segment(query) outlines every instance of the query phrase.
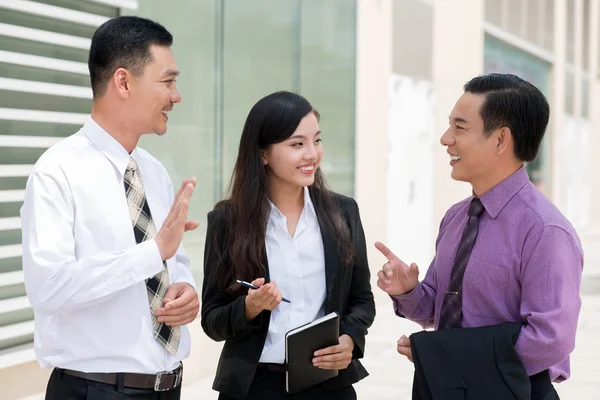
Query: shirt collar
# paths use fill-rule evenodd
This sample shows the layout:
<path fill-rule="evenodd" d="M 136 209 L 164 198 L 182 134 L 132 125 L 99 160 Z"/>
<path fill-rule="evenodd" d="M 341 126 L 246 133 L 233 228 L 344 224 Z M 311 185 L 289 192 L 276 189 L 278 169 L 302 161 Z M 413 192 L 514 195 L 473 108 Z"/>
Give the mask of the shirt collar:
<path fill-rule="evenodd" d="M 310 192 L 308 188 L 309 187 L 304 187 L 304 205 L 305 209 L 309 210 L 315 217 L 317 216 L 316 211 L 314 205 L 310 196 Z"/>
<path fill-rule="evenodd" d="M 503 181 L 498 184 L 480 197 L 480 199 L 486 210 L 493 220 L 496 218 L 500 212 L 506 205 L 520 190 L 529 180 L 525 167 L 523 166 L 514 173 Z"/>
<path fill-rule="evenodd" d="M 308 212 L 311 212 L 315 217 L 317 216 L 315 207 L 311 199 L 308 187 L 304 187 L 304 208 L 303 212 L 308 223 Z M 269 203 L 271 207 L 270 219 L 271 218 L 276 216 L 280 218 L 284 216 L 269 198 Z"/>
<path fill-rule="evenodd" d="M 90 114 L 87 118 L 83 128 L 83 132 L 88 138 L 103 154 L 115 167 L 123 177 L 131 156 L 133 157 L 139 165 L 140 163 L 140 156 L 136 146 L 130 155 L 121 144 L 98 124 L 93 119 Z"/>

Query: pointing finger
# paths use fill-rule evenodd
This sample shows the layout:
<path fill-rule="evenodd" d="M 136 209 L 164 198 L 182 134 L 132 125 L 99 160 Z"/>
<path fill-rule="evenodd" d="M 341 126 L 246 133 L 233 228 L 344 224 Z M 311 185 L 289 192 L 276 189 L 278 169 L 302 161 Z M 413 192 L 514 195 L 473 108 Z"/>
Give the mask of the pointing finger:
<path fill-rule="evenodd" d="M 390 250 L 387 246 L 380 242 L 375 242 L 375 247 L 389 260 L 387 261 L 392 261 L 397 259 L 396 255 Z"/>

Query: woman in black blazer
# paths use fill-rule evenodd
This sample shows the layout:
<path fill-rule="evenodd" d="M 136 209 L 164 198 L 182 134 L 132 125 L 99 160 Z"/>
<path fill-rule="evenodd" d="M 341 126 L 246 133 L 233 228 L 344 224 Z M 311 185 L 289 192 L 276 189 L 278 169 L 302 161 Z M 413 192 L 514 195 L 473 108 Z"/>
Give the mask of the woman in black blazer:
<path fill-rule="evenodd" d="M 327 190 L 320 167 L 323 154 L 317 112 L 302 96 L 288 92 L 276 92 L 260 100 L 250 111 L 241 136 L 239 151 L 227 199 L 217 204 L 208 217 L 204 262 L 204 279 L 202 293 L 202 326 L 207 335 L 216 341 L 226 341 L 217 368 L 213 389 L 220 392 L 219 399 L 356 399 L 352 384 L 369 375 L 359 361 L 364 355 L 365 336 L 375 317 L 375 307 L 371 287 L 364 235 L 356 202 L 352 199 Z M 340 314 L 340 344 L 316 352 L 312 363 L 319 368 L 340 370 L 337 376 L 295 395 L 288 395 L 285 389 L 284 356 L 284 338 L 287 331 L 334 311 Z M 252 282 L 260 290 L 248 290 L 235 283 L 237 279 Z M 289 298 L 291 303 L 282 303 L 282 296 Z"/>

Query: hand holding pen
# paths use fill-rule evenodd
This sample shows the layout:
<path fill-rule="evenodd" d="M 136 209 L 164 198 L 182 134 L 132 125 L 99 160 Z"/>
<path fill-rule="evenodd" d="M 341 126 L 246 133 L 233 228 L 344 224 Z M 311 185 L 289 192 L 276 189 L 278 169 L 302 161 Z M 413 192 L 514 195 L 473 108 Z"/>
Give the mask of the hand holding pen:
<path fill-rule="evenodd" d="M 250 285 L 256 288 L 249 288 L 248 293 L 245 299 L 245 313 L 248 320 L 252 320 L 253 319 L 264 310 L 272 311 L 280 304 L 283 299 L 281 291 L 276 285 L 275 280 L 265 284 L 265 278 L 258 278 L 248 284 L 248 282 L 238 281 L 238 284 L 247 287 Z"/>
<path fill-rule="evenodd" d="M 252 284 L 245 281 L 240 280 L 236 280 L 237 283 L 246 288 L 256 290 L 260 290 L 260 288 Z M 286 303 L 291 303 L 291 301 L 282 296 L 281 301 L 288 302 Z M 272 283 L 274 286 L 275 284 L 274 280 L 270 283 L 266 285 L 268 285 Z M 262 279 L 263 284 L 264 282 L 264 278 L 259 278 Z"/>

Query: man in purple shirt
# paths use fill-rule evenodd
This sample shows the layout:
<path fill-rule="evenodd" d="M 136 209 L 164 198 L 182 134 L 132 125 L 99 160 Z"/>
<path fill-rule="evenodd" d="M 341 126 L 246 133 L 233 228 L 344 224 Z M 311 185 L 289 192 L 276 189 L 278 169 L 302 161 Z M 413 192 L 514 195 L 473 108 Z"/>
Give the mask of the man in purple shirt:
<path fill-rule="evenodd" d="M 392 297 L 396 314 L 414 321 L 426 328 L 440 329 L 447 327 L 444 316 L 449 296 L 463 297 L 458 309 L 458 327 L 466 328 L 494 325 L 506 322 L 525 323 L 515 346 L 529 376 L 548 370 L 552 381 L 561 382 L 570 376 L 569 357 L 575 346 L 576 328 L 581 305 L 580 288 L 583 263 L 583 253 L 579 239 L 573 227 L 554 205 L 529 181 L 524 164 L 535 159 L 548 123 L 549 107 L 544 95 L 533 85 L 513 75 L 492 74 L 476 77 L 467 83 L 450 116 L 449 127 L 441 138 L 441 144 L 447 147 L 453 179 L 471 183 L 474 195 L 450 207 L 442 221 L 436 243 L 436 254 L 422 282 L 418 282 L 418 267 L 414 264 L 408 266 L 380 242 L 375 245 L 389 260 L 378 274 L 378 286 Z M 460 243 L 469 218 L 469 210 L 474 199 L 484 205 L 474 236 L 474 244 Z M 398 351 L 412 360 L 410 341 L 403 335 L 398 342 Z M 462 262 L 463 266 L 458 289 L 452 289 Z M 460 244 L 469 247 L 470 255 L 461 254 Z"/>

